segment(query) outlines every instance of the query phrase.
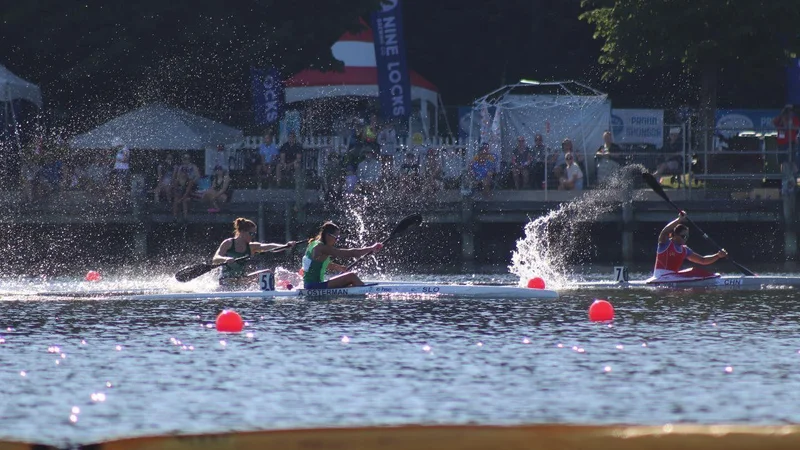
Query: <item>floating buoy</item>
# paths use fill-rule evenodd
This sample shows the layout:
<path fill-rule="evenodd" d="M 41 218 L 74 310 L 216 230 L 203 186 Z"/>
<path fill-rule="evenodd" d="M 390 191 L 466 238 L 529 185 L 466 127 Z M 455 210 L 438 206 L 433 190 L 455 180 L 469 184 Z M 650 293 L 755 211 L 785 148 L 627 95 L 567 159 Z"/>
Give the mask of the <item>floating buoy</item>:
<path fill-rule="evenodd" d="M 244 324 L 243 320 L 239 314 L 232 310 L 224 310 L 216 317 L 216 327 L 218 332 L 241 332 L 243 328 Z"/>
<path fill-rule="evenodd" d="M 88 271 L 85 277 L 85 280 L 91 282 L 95 282 L 100 280 L 101 279 L 101 275 L 97 271 L 91 270 L 89 271 Z"/>
<path fill-rule="evenodd" d="M 527 285 L 528 288 L 537 289 L 544 289 L 546 285 L 545 286 L 545 281 L 540 277 L 536 277 L 529 279 Z"/>
<path fill-rule="evenodd" d="M 595 299 L 593 303 L 589 306 L 589 319 L 596 322 L 601 321 L 608 321 L 613 320 L 614 316 L 614 309 L 612 305 L 608 301 L 600 299 Z"/>

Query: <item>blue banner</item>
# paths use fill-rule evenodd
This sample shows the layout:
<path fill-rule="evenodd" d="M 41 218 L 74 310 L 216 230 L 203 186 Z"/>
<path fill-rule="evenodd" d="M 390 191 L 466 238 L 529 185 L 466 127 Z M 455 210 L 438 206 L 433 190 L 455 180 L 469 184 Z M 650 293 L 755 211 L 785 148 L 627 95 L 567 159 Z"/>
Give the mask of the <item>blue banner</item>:
<path fill-rule="evenodd" d="M 766 132 L 771 132 L 775 131 L 775 127 L 772 122 L 774 118 L 780 114 L 780 110 L 742 109 L 734 110 L 718 109 L 716 112 L 716 129 L 717 133 L 725 137 L 729 137 L 737 134 L 743 131 Z"/>
<path fill-rule="evenodd" d="M 795 58 L 789 66 L 787 70 L 787 103 L 796 105 L 800 105 L 800 58 Z M 797 106 L 794 111 L 798 111 Z"/>
<path fill-rule="evenodd" d="M 266 125 L 277 123 L 283 116 L 285 104 L 285 90 L 284 83 L 276 69 L 272 68 L 268 70 L 251 68 L 252 84 L 253 102 L 255 117 L 255 123 L 258 125 Z"/>
<path fill-rule="evenodd" d="M 385 0 L 381 10 L 372 14 L 371 23 L 374 35 L 374 44 L 378 78 L 379 96 L 383 119 L 388 120 L 406 118 L 411 112 L 410 74 L 407 65 L 405 47 L 403 36 L 402 15 L 400 0 Z"/>

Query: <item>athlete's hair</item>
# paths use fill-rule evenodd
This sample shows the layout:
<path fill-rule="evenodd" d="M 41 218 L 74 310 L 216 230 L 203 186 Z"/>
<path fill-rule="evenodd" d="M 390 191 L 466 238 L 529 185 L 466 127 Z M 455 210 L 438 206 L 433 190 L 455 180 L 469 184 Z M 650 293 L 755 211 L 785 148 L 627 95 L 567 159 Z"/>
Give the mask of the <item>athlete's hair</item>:
<path fill-rule="evenodd" d="M 339 232 L 340 228 L 332 221 L 325 221 L 321 226 L 319 230 L 317 235 L 313 238 L 308 241 L 311 242 L 315 240 L 318 240 L 324 243 L 324 234 L 330 234 Z"/>
<path fill-rule="evenodd" d="M 673 230 L 672 234 L 673 236 L 676 234 L 681 234 L 685 231 L 688 231 L 688 227 L 684 224 L 678 224 Z"/>
<path fill-rule="evenodd" d="M 234 235 L 237 236 L 243 232 L 250 232 L 256 228 L 256 224 L 252 221 L 245 218 L 240 217 L 235 219 L 233 223 L 234 231 Z"/>

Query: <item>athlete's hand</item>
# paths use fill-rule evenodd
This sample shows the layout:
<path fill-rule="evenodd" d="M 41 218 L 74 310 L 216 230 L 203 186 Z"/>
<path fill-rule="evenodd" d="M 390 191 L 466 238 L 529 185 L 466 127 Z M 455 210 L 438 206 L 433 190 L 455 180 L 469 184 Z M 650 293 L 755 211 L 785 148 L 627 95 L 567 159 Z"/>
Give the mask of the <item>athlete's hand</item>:
<path fill-rule="evenodd" d="M 725 249 L 721 249 L 716 255 L 718 259 L 726 258 L 728 255 L 727 251 Z"/>
<path fill-rule="evenodd" d="M 286 243 L 286 245 L 288 248 L 292 248 L 296 246 L 298 242 L 299 241 L 290 241 Z"/>
<path fill-rule="evenodd" d="M 379 251 L 383 248 L 383 244 L 381 243 L 376 243 L 372 246 L 371 246 L 373 254 L 374 253 Z"/>
<path fill-rule="evenodd" d="M 679 212 L 679 219 L 683 219 L 687 218 L 687 213 L 685 211 L 681 210 Z"/>

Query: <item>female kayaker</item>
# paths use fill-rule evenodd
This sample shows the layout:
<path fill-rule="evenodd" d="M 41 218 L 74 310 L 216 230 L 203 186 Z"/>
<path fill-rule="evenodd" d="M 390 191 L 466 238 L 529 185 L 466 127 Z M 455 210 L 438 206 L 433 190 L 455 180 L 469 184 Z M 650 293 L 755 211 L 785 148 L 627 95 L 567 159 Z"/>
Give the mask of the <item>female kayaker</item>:
<path fill-rule="evenodd" d="M 376 243 L 368 247 L 348 249 L 342 249 L 335 246 L 339 238 L 340 230 L 338 226 L 332 222 L 328 221 L 321 226 L 317 236 L 309 240 L 309 244 L 303 258 L 303 280 L 305 289 L 329 289 L 364 285 L 356 273 L 350 271 L 344 266 L 331 262 L 331 257 L 344 258 L 358 257 L 379 251 L 382 247 L 382 243 Z M 325 275 L 328 269 L 340 273 L 325 281 Z"/>
<path fill-rule="evenodd" d="M 287 245 L 287 249 L 294 247 L 297 242 L 289 242 L 285 244 L 271 243 L 262 243 L 254 241 L 257 235 L 257 225 L 252 221 L 245 218 L 238 218 L 233 221 L 234 237 L 225 239 L 220 245 L 212 260 L 212 264 L 223 264 L 219 281 L 221 286 L 231 286 L 244 287 L 256 280 L 254 276 L 246 276 L 244 264 L 233 262 L 236 258 L 244 256 L 251 256 L 259 253 L 271 251 Z"/>

